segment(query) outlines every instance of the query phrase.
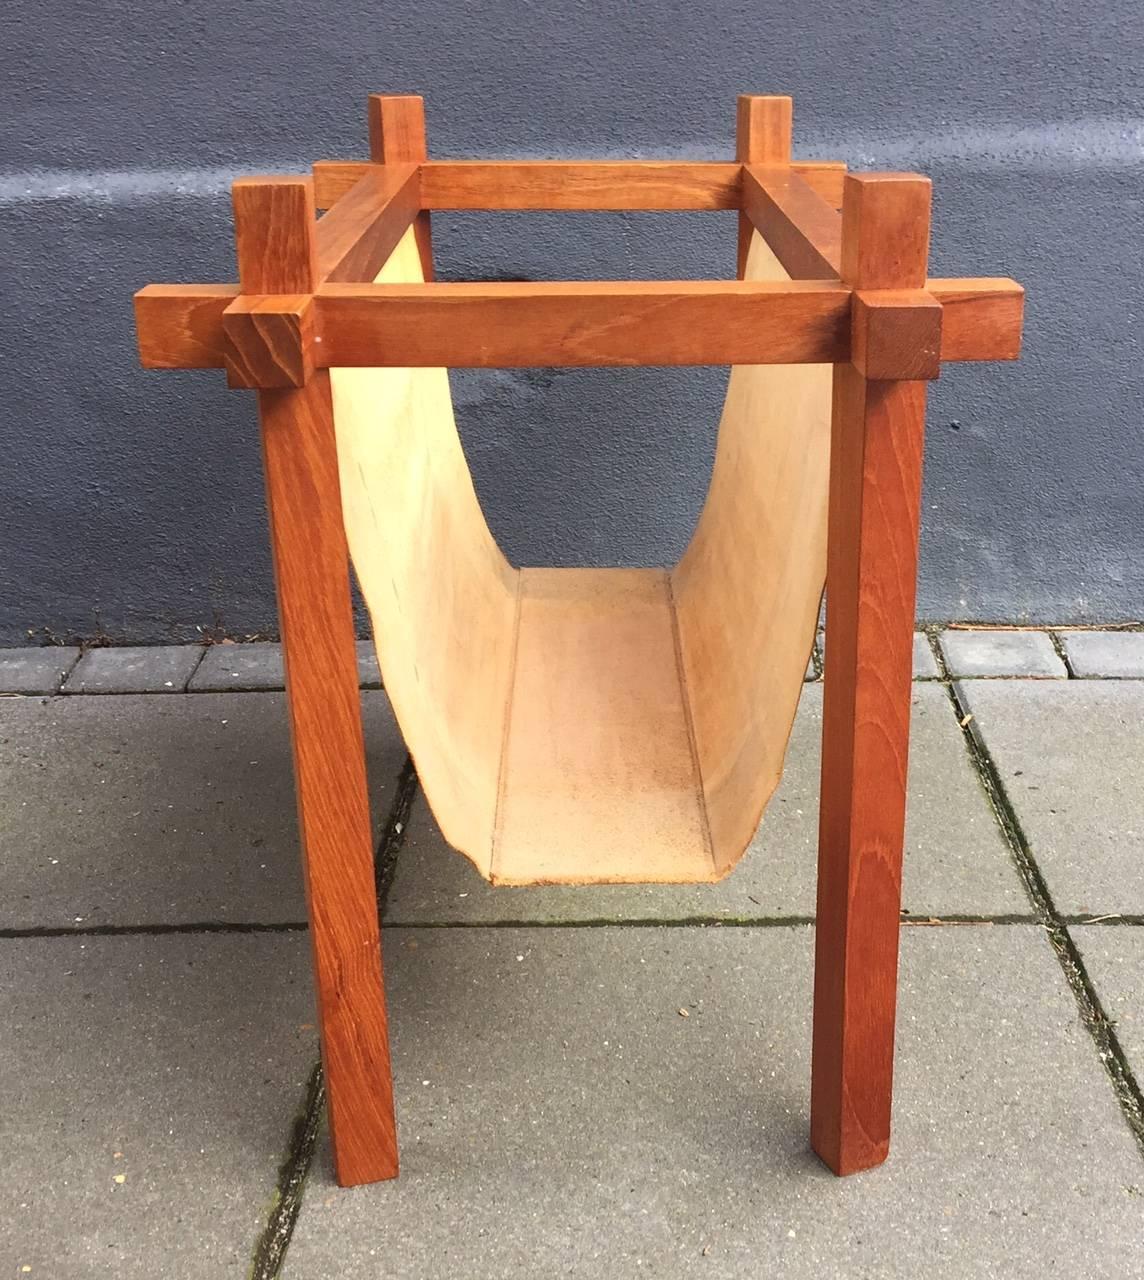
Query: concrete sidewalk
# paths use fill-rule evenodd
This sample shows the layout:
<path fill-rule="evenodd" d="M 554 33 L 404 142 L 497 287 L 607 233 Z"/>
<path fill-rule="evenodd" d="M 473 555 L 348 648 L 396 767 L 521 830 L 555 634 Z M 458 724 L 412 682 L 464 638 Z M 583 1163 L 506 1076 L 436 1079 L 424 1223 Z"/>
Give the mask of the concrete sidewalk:
<path fill-rule="evenodd" d="M 206 650 L 1 651 L 0 762 L 0 1153 L 0 1255 L 11 1276 L 258 1277 L 744 1276 L 1125 1277 L 1144 1275 L 1144 790 L 1144 637 L 1138 632 L 947 632 L 917 643 L 893 1153 L 884 1168 L 843 1181 L 826 1174 L 806 1145 L 821 681 L 806 683 L 785 777 L 749 855 L 720 886 L 493 890 L 443 843 L 413 779 L 376 672 L 363 652 L 363 697 L 386 918 L 385 944 L 403 1167 L 397 1182 L 344 1192 L 333 1185 L 323 1118 L 280 661 L 276 646 L 221 646 Z"/>

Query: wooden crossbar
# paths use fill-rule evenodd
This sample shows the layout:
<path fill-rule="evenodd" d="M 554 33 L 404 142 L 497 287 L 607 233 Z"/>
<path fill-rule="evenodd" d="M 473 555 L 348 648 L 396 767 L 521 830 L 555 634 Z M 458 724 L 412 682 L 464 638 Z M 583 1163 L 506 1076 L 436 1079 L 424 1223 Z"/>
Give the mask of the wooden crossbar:
<path fill-rule="evenodd" d="M 489 210 L 730 210 L 739 209 L 741 166 L 735 163 L 598 161 L 594 162 L 430 161 L 421 166 L 422 201 L 426 209 Z"/>
<path fill-rule="evenodd" d="M 850 288 L 838 282 L 842 266 L 842 217 L 808 180 L 815 170 L 795 165 L 685 162 L 441 162 L 404 160 L 341 166 L 336 179 L 340 194 L 314 228 L 313 288 L 288 297 L 237 295 L 234 286 L 150 286 L 136 300 L 142 362 L 152 368 L 227 367 L 232 385 L 301 385 L 314 369 L 343 366 L 718 365 L 857 361 L 869 371 L 899 368 L 898 348 L 910 347 L 910 331 L 927 298 L 905 299 L 873 316 L 865 301 L 850 324 Z M 426 209 L 447 208 L 740 208 L 792 278 L 791 283 L 747 284 L 732 281 L 535 283 L 375 286 L 369 283 L 411 224 L 424 236 Z M 904 365 L 936 376 L 939 360 L 1016 359 L 1020 344 L 1023 292 L 1012 280 L 927 281 L 928 303 L 940 303 L 939 326 L 926 361 Z M 272 179 L 273 198 L 303 207 L 322 204 L 320 179 Z M 254 197 L 263 179 L 241 179 L 235 199 Z M 823 167 L 816 172 L 841 176 L 841 168 Z"/>
<path fill-rule="evenodd" d="M 328 208 L 313 236 L 312 290 L 297 289 L 289 299 L 259 298 L 248 284 L 241 303 L 223 286 L 148 288 L 137 299 L 142 360 L 147 367 L 228 367 L 233 385 L 300 385 L 314 369 L 342 366 L 451 364 L 462 366 L 814 363 L 854 360 L 870 375 L 909 368 L 934 378 L 941 360 L 1014 359 L 1019 351 L 1023 293 L 1011 280 L 921 281 L 912 298 L 859 300 L 851 324 L 843 254 L 843 219 L 837 208 L 845 167 L 828 162 L 789 162 L 789 99 L 743 99 L 739 115 L 775 144 L 763 148 L 749 128 L 734 162 L 612 161 L 436 161 L 425 159 L 421 142 L 375 148 L 373 162 L 319 162 L 313 179 L 270 179 L 276 200 Z M 746 286 L 728 282 L 624 282 L 376 287 L 369 283 L 412 224 L 427 245 L 428 212 L 437 209 L 738 209 L 746 223 L 740 238 L 756 229 L 792 279 L 792 283 Z M 375 117 L 403 121 L 412 100 L 377 98 L 370 105 Z M 418 110 L 392 136 L 421 138 L 423 122 Z M 925 312 L 933 335 L 920 347 L 910 339 Z M 261 179 L 240 179 L 235 200 L 254 194 Z M 831 290 L 797 288 L 799 281 L 831 283 Z"/>
<path fill-rule="evenodd" d="M 145 286 L 134 294 L 135 323 L 141 365 L 150 369 L 202 369 L 223 367 L 226 341 L 223 329 L 223 312 L 239 295 L 238 284 L 165 284 Z"/>
<path fill-rule="evenodd" d="M 842 285 L 762 285 L 727 282 L 561 282 L 387 286 L 326 284 L 316 294 L 315 366 L 409 364 L 506 365 L 769 363 L 849 359 L 849 336 L 833 328 L 849 306 L 850 291 Z M 141 360 L 147 368 L 223 368 L 227 346 L 222 315 L 238 295 L 237 285 L 147 285 L 135 298 Z M 942 361 L 1015 360 L 1019 354 L 1024 292 L 1010 279 L 929 279 L 925 290 L 942 304 Z M 540 318 L 546 326 L 543 339 L 521 331 Z M 687 331 L 698 322 L 709 327 L 704 333 Z M 742 324 L 757 325 L 757 332 L 741 332 Z M 402 326 L 417 328 L 417 333 L 400 333 Z"/>
<path fill-rule="evenodd" d="M 824 363 L 846 358 L 850 305 L 849 292 L 837 285 L 805 283 L 686 282 L 566 282 L 414 285 L 337 285 L 320 290 L 315 299 L 324 365 L 349 367 L 377 365 L 482 367 Z"/>
<path fill-rule="evenodd" d="M 735 162 L 618 161 L 429 161 L 421 164 L 423 208 L 471 210 L 723 210 L 740 208 L 741 165 Z M 376 166 L 367 161 L 318 161 L 313 166 L 316 208 L 332 208 L 368 170 Z M 841 161 L 794 161 L 791 167 L 829 205 L 840 208 L 846 167 Z"/>

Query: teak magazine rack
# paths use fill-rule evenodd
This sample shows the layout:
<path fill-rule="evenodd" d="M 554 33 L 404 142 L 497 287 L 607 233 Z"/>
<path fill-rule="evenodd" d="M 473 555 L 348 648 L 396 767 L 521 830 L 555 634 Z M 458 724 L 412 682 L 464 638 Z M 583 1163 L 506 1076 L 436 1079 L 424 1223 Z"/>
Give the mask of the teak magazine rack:
<path fill-rule="evenodd" d="M 826 583 L 828 605 L 814 1001 L 811 1143 L 839 1175 L 880 1163 L 888 1149 L 925 388 L 944 362 L 1017 358 L 1024 293 L 1009 279 L 929 279 L 930 181 L 912 174 L 848 174 L 842 164 L 791 161 L 791 99 L 741 96 L 734 162 L 464 162 L 428 160 L 421 98 L 372 97 L 369 162 L 319 162 L 311 177 L 242 178 L 233 185 L 239 285 L 147 286 L 135 298 L 142 361 L 148 368 L 225 368 L 231 386 L 257 388 L 336 1176 L 345 1185 L 395 1176 L 397 1153 L 347 550 L 371 614 L 384 682 L 431 807 L 449 841 L 495 883 L 718 880 L 740 859 L 778 780 Z M 514 569 L 499 551 L 480 511 L 452 417 L 447 366 L 732 365 L 709 494 L 689 549 L 673 570 Z M 698 282 L 433 283 L 429 214 L 436 209 L 740 210 L 738 280 Z"/>

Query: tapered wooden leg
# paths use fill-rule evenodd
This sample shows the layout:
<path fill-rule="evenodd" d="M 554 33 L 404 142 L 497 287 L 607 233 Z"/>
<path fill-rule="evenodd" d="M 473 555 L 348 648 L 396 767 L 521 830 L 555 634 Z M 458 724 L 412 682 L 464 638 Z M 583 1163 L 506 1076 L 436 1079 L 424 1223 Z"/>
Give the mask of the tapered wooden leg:
<path fill-rule="evenodd" d="M 926 383 L 869 381 L 849 364 L 835 370 L 828 553 L 826 658 L 815 970 L 811 1132 L 814 1149 L 836 1174 L 848 1174 L 883 1162 L 889 1147 L 902 857 L 912 673 L 912 645 Z"/>
<path fill-rule="evenodd" d="M 398 1171 L 395 1126 L 355 642 L 329 373 L 313 369 L 312 333 L 305 324 L 306 298 L 319 284 L 312 182 L 307 178 L 242 178 L 233 185 L 237 255 L 241 293 L 274 295 L 295 304 L 298 324 L 254 326 L 266 343 L 266 368 L 305 378 L 305 385 L 258 391 L 269 522 L 278 598 L 321 1040 L 336 1177 L 343 1186 L 395 1177 Z"/>
<path fill-rule="evenodd" d="M 841 277 L 859 291 L 852 317 L 852 362 L 834 367 L 826 599 L 827 603 L 812 1066 L 811 1141 L 818 1155 L 839 1175 L 882 1163 L 889 1152 L 898 948 L 926 382 L 912 379 L 936 376 L 941 314 L 922 291 L 927 275 L 930 205 L 930 181 L 915 175 L 850 174 L 844 183 Z M 900 373 L 866 376 L 871 368 L 910 370 Z"/>
<path fill-rule="evenodd" d="M 286 675 L 321 1038 L 336 1176 L 342 1186 L 394 1177 L 399 1172 L 355 645 L 328 373 L 320 371 L 302 389 L 259 392 L 266 484 Z"/>

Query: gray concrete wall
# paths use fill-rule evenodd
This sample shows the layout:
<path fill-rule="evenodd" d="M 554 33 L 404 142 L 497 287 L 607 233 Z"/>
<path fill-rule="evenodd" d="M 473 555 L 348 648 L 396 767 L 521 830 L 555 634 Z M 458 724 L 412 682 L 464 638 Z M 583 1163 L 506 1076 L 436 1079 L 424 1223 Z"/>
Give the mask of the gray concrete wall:
<path fill-rule="evenodd" d="M 948 367 L 930 399 L 920 612 L 924 618 L 1102 621 L 1144 617 L 1140 330 L 1144 25 L 1138 0 L 993 6 L 927 0 L 802 5 L 669 0 L 635 5 L 344 1 L 322 9 L 288 0 L 37 4 L 7 0 L 0 51 L 0 207 L 3 211 L 0 392 L 5 461 L 0 470 L 0 643 L 35 634 L 151 640 L 192 637 L 199 626 L 240 634 L 275 631 L 253 403 L 211 373 L 143 373 L 136 365 L 129 296 L 143 282 L 233 279 L 227 183 L 239 171 L 304 168 L 313 158 L 363 155 L 366 92 L 424 92 L 437 156 L 728 156 L 737 91 L 794 93 L 797 152 L 867 167 L 916 167 L 935 178 L 934 274 L 1012 274 L 1029 288 L 1025 357 L 1018 366 Z M 534 371 L 465 373 L 455 379 L 463 435 L 489 519 L 511 558 L 530 563 L 656 563 L 672 560 L 687 540 L 706 484 L 724 375 L 718 370 Z M 734 255 L 730 215 L 515 215 L 438 215 L 435 241 L 443 278 L 728 275 Z"/>

